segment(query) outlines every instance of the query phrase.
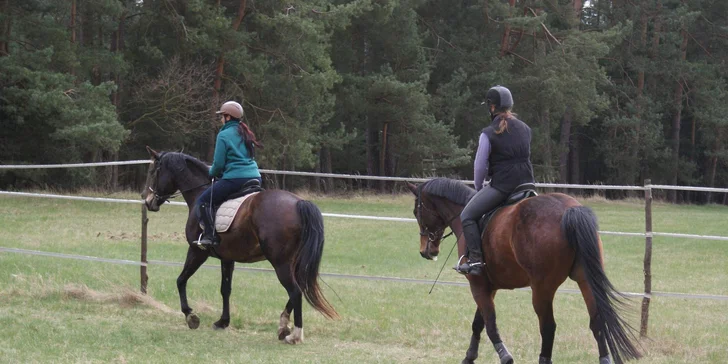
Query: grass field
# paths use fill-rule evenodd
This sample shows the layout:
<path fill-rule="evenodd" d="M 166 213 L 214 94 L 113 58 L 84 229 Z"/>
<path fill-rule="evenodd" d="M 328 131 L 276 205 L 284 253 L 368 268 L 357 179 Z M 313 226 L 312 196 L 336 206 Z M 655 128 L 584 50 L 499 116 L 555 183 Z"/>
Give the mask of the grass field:
<path fill-rule="evenodd" d="M 428 296 L 430 285 L 328 277 L 324 291 L 343 318 L 336 321 L 327 320 L 304 305 L 305 344 L 293 348 L 279 343 L 275 336 L 278 318 L 287 296 L 272 273 L 237 271 L 234 276 L 230 328 L 220 333 L 209 328 L 220 315 L 219 269 L 202 269 L 191 279 L 188 288 L 191 306 L 201 315 L 202 327 L 195 331 L 187 329 L 180 311 L 175 281 L 181 267 L 149 266 L 149 295 L 138 295 L 139 267 L 5 253 L 0 253 L 0 362 L 166 362 L 327 363 L 460 363 L 468 346 L 474 305 L 467 287 L 439 286 Z M 139 260 L 140 205 L 132 205 L 0 196 L 0 246 L 120 259 Z M 444 242 L 439 263 L 419 258 L 417 226 L 411 223 L 326 218 L 326 247 L 321 270 L 326 273 L 434 279 L 452 245 L 452 237 Z M 653 297 L 648 340 L 643 340 L 645 363 L 728 362 L 728 301 Z M 653 240 L 653 291 L 728 295 L 728 242 L 657 237 Z M 500 332 L 517 362 L 536 362 L 541 339 L 528 291 L 499 291 L 496 301 Z M 588 316 L 580 295 L 558 293 L 554 307 L 558 326 L 553 361 L 560 363 L 597 362 L 596 346 L 588 328 Z M 653 209 L 654 231 L 728 236 L 728 209 L 723 206 L 678 206 L 656 203 Z M 608 276 L 621 291 L 642 292 L 644 239 L 603 235 Z M 178 262 L 184 259 L 186 247 L 182 237 L 186 208 L 165 205 L 160 213 L 149 213 L 149 259 Z M 387 216 L 412 217 L 413 199 L 409 196 L 332 198 L 309 196 L 325 212 Z M 584 201 L 596 211 L 602 230 L 644 232 L 644 210 L 639 202 Z M 498 359 L 484 335 L 479 363 L 495 363 Z M 452 257 L 440 280 L 465 283 L 465 279 L 451 271 Z M 639 300 L 633 301 L 630 322 L 638 328 Z M 136 199 L 137 194 L 121 194 L 108 197 Z M 266 268 L 271 266 L 263 262 L 248 266 Z M 569 281 L 563 288 L 576 288 Z"/>

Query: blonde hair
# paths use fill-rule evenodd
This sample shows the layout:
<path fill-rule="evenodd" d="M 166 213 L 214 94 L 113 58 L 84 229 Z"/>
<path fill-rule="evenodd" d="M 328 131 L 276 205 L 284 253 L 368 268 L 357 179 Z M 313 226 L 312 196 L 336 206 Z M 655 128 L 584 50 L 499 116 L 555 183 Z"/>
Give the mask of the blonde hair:
<path fill-rule="evenodd" d="M 501 134 L 506 131 L 508 131 L 508 120 L 516 116 L 510 109 L 504 111 L 497 114 L 497 115 L 501 117 L 498 127 L 498 129 L 494 132 L 497 134 Z"/>

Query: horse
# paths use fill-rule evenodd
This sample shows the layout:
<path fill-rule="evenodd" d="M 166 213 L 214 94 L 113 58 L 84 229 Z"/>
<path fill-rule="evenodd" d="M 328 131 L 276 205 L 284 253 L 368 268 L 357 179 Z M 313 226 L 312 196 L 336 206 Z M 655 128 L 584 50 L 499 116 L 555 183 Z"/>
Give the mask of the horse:
<path fill-rule="evenodd" d="M 324 246 L 323 216 L 317 206 L 289 192 L 281 190 L 266 190 L 251 196 L 244 201 L 227 231 L 219 234 L 220 244 L 210 248 L 199 246 L 193 243 L 202 231 L 194 210 L 195 199 L 210 185 L 209 168 L 206 164 L 186 154 L 173 152 L 157 152 L 147 146 L 151 159 L 144 190 L 141 196 L 149 211 L 159 211 L 161 205 L 179 191 L 190 209 L 184 232 L 189 245 L 183 269 L 177 280 L 177 285 L 182 311 L 189 329 L 196 329 L 201 322 L 187 302 L 186 282 L 210 256 L 220 259 L 222 276 L 221 293 L 223 300 L 222 316 L 214 324 L 214 329 L 226 329 L 230 323 L 229 302 L 234 266 L 235 262 L 252 263 L 267 259 L 272 265 L 279 281 L 288 293 L 288 300 L 279 318 L 278 339 L 290 344 L 302 343 L 304 338 L 302 319 L 302 296 L 318 311 L 328 318 L 338 318 L 338 314 L 322 294 L 318 284 L 318 273 Z M 293 333 L 289 325 L 291 312 L 295 313 Z"/>
<path fill-rule="evenodd" d="M 494 300 L 497 290 L 530 287 L 532 291 L 532 304 L 539 320 L 540 333 L 542 338 L 539 364 L 550 364 L 556 328 L 553 312 L 553 299 L 558 287 L 569 277 L 577 283 L 587 307 L 590 319 L 589 326 L 597 343 L 600 364 L 611 364 L 610 353 L 615 363 L 620 364 L 627 360 L 638 359 L 641 355 L 633 342 L 635 338 L 634 330 L 618 313 L 626 301 L 607 278 L 603 266 L 603 250 L 595 214 L 572 197 L 561 193 L 548 193 L 533 197 L 500 208 L 490 219 L 482 234 L 482 245 L 485 261 L 485 272 L 483 276 L 467 275 L 471 292 L 477 307 L 472 324 L 472 336 L 463 364 L 473 364 L 478 355 L 481 332 L 484 328 L 500 359 L 501 364 L 511 364 L 515 361 L 500 337 L 497 326 Z M 475 193 L 473 189 L 455 180 L 440 178 L 416 185 L 407 182 L 407 186 L 415 196 L 414 214 L 420 228 L 420 256 L 431 261 L 437 257 L 444 231 L 448 226 L 458 237 L 458 252 L 461 257 L 465 252 L 460 213 Z"/>

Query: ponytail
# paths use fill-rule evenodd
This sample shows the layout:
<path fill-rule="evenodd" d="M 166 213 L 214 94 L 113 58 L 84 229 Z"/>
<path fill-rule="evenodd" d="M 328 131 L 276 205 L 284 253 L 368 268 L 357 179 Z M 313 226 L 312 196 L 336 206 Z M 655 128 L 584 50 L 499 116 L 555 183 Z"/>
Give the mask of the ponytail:
<path fill-rule="evenodd" d="M 509 119 L 515 115 L 509 110 L 507 110 L 497 115 L 501 117 L 500 118 L 498 129 L 494 132 L 497 134 L 501 134 L 506 131 L 508 131 L 508 119 Z"/>
<path fill-rule="evenodd" d="M 259 147 L 262 148 L 263 146 L 256 138 L 254 133 L 244 122 L 240 121 L 238 124 L 238 134 L 242 137 L 249 155 L 251 158 L 255 158 L 255 147 Z"/>

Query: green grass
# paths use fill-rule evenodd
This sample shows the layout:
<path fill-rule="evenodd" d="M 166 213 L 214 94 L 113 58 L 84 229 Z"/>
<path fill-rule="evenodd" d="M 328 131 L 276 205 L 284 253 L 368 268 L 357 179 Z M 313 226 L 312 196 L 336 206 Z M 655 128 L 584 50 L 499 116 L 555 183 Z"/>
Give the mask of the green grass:
<path fill-rule="evenodd" d="M 326 277 L 325 294 L 343 318 L 334 322 L 325 319 L 306 305 L 304 310 L 305 344 L 293 348 L 279 343 L 275 336 L 278 318 L 287 295 L 272 273 L 237 271 L 234 275 L 230 329 L 220 333 L 209 329 L 221 312 L 219 269 L 201 269 L 187 285 L 191 306 L 201 315 L 202 327 L 195 331 L 187 329 L 180 311 L 175 281 L 181 267 L 149 266 L 149 295 L 138 295 L 139 267 L 0 253 L 0 362 L 171 362 L 338 363 L 355 361 L 369 363 L 453 363 L 462 361 L 469 340 L 474 304 L 467 287 L 439 286 L 428 296 L 429 285 Z M 0 196 L 0 246 L 132 260 L 139 260 L 140 205 L 133 205 Z M 417 225 L 410 223 L 325 218 L 327 243 L 321 272 L 427 279 L 434 279 L 454 241 L 450 237 L 444 244 L 440 262 L 434 263 L 420 258 Z M 650 309 L 650 340 L 642 342 L 646 350 L 645 363 L 705 362 L 728 363 L 728 302 L 654 297 Z M 652 268 L 654 291 L 728 295 L 728 243 L 724 242 L 655 237 Z M 540 338 L 528 291 L 503 291 L 496 298 L 500 332 L 518 362 L 532 362 L 538 358 Z M 553 360 L 563 363 L 595 362 L 597 354 L 581 296 L 565 293 L 557 295 L 554 307 L 558 326 Z M 726 206 L 679 206 L 654 204 L 654 231 L 728 236 Z M 603 236 L 608 276 L 621 291 L 642 292 L 644 238 Z M 183 236 L 186 208 L 165 205 L 159 213 L 149 213 L 149 259 L 182 262 L 187 248 Z M 348 199 L 310 196 L 324 212 L 387 216 L 412 217 L 412 196 L 356 197 Z M 638 203 L 587 200 L 586 204 L 596 211 L 602 230 L 644 232 L 644 207 Z M 484 334 L 479 362 L 496 362 L 496 357 Z M 452 257 L 440 280 L 464 282 L 463 278 L 451 271 Z M 630 322 L 638 326 L 639 300 L 633 301 Z M 136 198 L 136 194 L 122 194 L 108 197 Z M 247 266 L 270 268 L 266 261 Z M 568 281 L 564 288 L 576 287 Z"/>

